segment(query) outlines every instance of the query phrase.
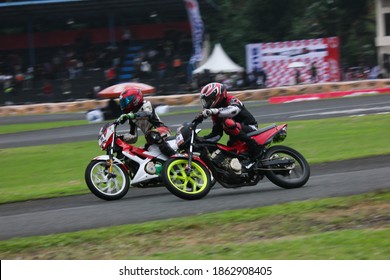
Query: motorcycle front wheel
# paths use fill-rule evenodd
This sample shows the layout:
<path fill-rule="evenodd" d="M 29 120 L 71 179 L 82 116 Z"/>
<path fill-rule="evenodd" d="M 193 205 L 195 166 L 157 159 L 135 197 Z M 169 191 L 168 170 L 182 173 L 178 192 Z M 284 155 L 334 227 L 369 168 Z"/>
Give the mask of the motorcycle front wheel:
<path fill-rule="evenodd" d="M 310 167 L 304 156 L 297 151 L 287 146 L 278 145 L 274 146 L 267 150 L 265 157 L 267 159 L 288 159 L 293 161 L 294 163 L 287 166 L 274 166 L 270 167 L 274 170 L 266 170 L 266 177 L 272 182 L 281 188 L 290 189 L 302 187 L 309 180 L 310 174 Z"/>
<path fill-rule="evenodd" d="M 87 185 L 91 192 L 99 198 L 107 201 L 116 200 L 120 199 L 126 195 L 129 189 L 130 184 L 130 180 L 128 174 L 126 170 L 123 166 L 113 163 L 112 168 L 112 173 L 109 173 L 109 168 L 106 161 L 102 160 L 92 160 L 88 165 L 85 172 L 85 180 Z"/>
<path fill-rule="evenodd" d="M 192 165 L 192 169 L 187 176 L 188 166 L 188 159 L 182 158 L 171 158 L 164 163 L 163 168 L 161 174 L 164 184 L 169 191 L 176 196 L 183 199 L 188 200 L 195 200 L 200 199 L 206 196 L 209 192 L 213 185 L 211 182 L 211 176 L 209 170 L 202 164 L 193 160 Z"/>

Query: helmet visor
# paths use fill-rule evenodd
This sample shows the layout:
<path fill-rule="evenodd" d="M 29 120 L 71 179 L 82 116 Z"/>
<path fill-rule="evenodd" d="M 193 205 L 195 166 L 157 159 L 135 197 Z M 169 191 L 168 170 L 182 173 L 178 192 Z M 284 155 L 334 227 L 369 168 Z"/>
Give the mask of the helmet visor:
<path fill-rule="evenodd" d="M 121 99 L 119 100 L 120 108 L 123 110 L 126 108 L 129 103 L 128 99 L 126 98 Z"/>
<path fill-rule="evenodd" d="M 216 90 L 210 94 L 206 96 L 204 94 L 201 98 L 201 102 L 203 109 L 210 109 L 212 105 L 215 100 L 216 96 Z"/>
<path fill-rule="evenodd" d="M 133 96 L 128 96 L 130 97 L 122 98 L 119 100 L 119 103 L 122 110 L 128 109 L 126 110 L 132 109 L 128 107 L 132 107 L 130 103 L 131 103 L 134 98 Z"/>
<path fill-rule="evenodd" d="M 209 99 L 211 98 L 202 97 L 201 100 L 201 104 L 203 109 L 208 109 L 210 108 L 213 101 L 214 100 Z"/>

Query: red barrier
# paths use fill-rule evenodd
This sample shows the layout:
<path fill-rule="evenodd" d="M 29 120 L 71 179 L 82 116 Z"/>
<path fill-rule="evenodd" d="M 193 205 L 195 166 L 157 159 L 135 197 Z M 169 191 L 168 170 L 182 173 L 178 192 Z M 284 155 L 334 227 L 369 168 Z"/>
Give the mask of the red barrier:
<path fill-rule="evenodd" d="M 271 97 L 268 101 L 272 104 L 283 103 L 303 101 L 330 98 L 335 98 L 353 96 L 364 95 L 375 94 L 386 93 L 390 93 L 390 88 L 389 87 L 385 88 L 365 89 L 347 91 L 333 92 L 316 93 L 310 94 L 295 95 L 287 96 L 279 96 Z"/>

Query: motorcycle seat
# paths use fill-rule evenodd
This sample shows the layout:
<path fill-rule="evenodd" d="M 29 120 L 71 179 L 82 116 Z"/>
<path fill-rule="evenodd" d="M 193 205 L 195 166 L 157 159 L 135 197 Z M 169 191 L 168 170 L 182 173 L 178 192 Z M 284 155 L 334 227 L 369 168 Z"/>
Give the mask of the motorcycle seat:
<path fill-rule="evenodd" d="M 274 128 L 276 127 L 276 124 L 271 124 L 273 125 L 270 125 L 255 131 L 247 133 L 247 135 L 251 137 L 252 136 L 258 135 L 264 132 Z"/>

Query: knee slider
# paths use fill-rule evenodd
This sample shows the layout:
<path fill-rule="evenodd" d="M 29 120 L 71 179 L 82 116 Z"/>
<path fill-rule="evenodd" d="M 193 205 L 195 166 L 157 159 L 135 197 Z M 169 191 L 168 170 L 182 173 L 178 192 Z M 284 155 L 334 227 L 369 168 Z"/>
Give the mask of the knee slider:
<path fill-rule="evenodd" d="M 230 135 L 238 135 L 241 131 L 241 127 L 240 123 L 235 122 L 233 119 L 226 119 L 223 124 L 223 127 L 226 133 Z"/>

